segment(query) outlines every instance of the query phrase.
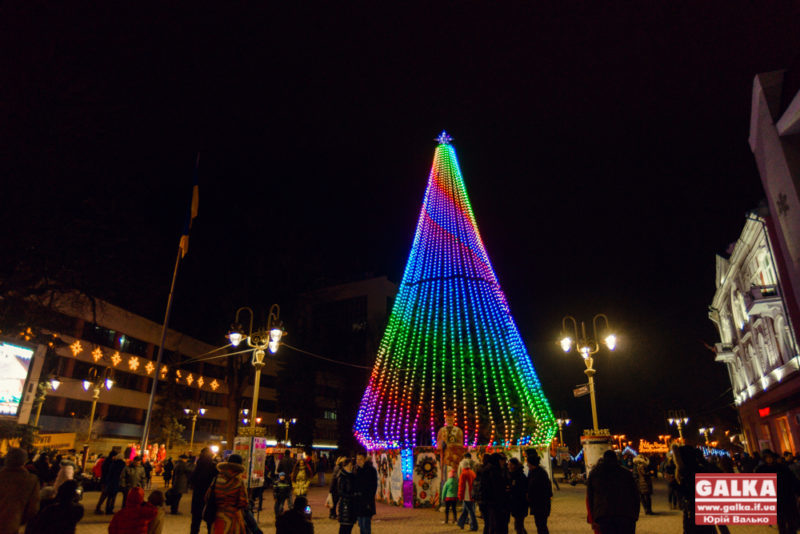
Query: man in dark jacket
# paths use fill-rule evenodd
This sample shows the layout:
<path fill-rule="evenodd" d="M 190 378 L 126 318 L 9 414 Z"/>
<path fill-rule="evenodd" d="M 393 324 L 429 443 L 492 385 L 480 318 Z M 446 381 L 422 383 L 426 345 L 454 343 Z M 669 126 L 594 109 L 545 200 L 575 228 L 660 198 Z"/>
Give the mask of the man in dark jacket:
<path fill-rule="evenodd" d="M 213 461 L 213 456 L 209 448 L 205 447 L 201 451 L 194 469 L 193 469 L 189 478 L 189 482 L 192 487 L 192 492 L 191 513 L 192 517 L 190 529 L 190 534 L 198 534 L 202 518 L 206 492 L 211 485 L 218 472 L 216 466 Z"/>
<path fill-rule="evenodd" d="M 367 534 L 371 534 L 371 518 L 376 512 L 375 497 L 378 485 L 378 474 L 371 461 L 364 452 L 359 452 L 356 457 L 357 468 L 356 475 L 356 480 L 357 508 L 356 512 L 360 533 Z"/>
<path fill-rule="evenodd" d="M 510 509 L 511 515 L 514 519 L 514 527 L 517 534 L 527 534 L 524 525 L 524 520 L 528 513 L 528 505 L 527 498 L 528 482 L 523 471 L 521 462 L 516 458 L 511 458 L 508 463 L 509 472 L 510 500 Z"/>
<path fill-rule="evenodd" d="M 94 513 L 102 514 L 101 507 L 104 497 L 106 500 L 105 514 L 113 514 L 116 497 L 120 490 L 122 474 L 126 466 L 124 460 L 122 460 L 116 450 L 112 450 L 102 466 L 101 485 L 104 488 Z"/>
<path fill-rule="evenodd" d="M 639 514 L 639 497 L 637 487 L 630 471 L 620 466 L 615 452 L 609 450 L 604 453 L 603 460 L 590 471 L 587 481 L 587 504 L 593 525 L 597 525 L 602 533 L 634 534 Z"/>
<path fill-rule="evenodd" d="M 547 473 L 540 465 L 541 459 L 534 450 L 527 455 L 527 461 L 529 470 L 527 480 L 527 503 L 529 504 L 531 513 L 533 515 L 538 534 L 548 534 L 549 530 L 547 526 L 547 522 L 551 509 L 552 489 L 551 482 Z"/>
<path fill-rule="evenodd" d="M 167 492 L 170 494 L 167 499 L 171 509 L 171 514 L 178 514 L 179 504 L 183 494 L 188 493 L 188 484 L 190 471 L 187 462 L 188 456 L 182 453 L 175 464 L 173 473 L 172 488 Z"/>

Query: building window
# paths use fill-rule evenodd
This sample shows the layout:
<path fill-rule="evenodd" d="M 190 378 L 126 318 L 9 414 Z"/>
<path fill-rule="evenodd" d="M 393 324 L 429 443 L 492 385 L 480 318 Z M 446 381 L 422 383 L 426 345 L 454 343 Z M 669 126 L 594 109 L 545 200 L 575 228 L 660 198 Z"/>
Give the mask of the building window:
<path fill-rule="evenodd" d="M 327 420 L 335 421 L 337 419 L 337 415 L 335 411 L 329 410 L 324 410 L 323 414 L 323 418 Z"/>

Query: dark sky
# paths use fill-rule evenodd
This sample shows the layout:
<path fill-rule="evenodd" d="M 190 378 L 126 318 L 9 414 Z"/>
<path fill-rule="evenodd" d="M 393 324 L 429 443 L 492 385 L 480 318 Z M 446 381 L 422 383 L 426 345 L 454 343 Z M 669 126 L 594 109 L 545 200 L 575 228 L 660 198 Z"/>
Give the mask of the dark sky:
<path fill-rule="evenodd" d="M 605 311 L 620 334 L 620 350 L 596 357 L 599 421 L 619 433 L 663 433 L 665 408 L 686 408 L 695 423 L 711 422 L 730 399 L 726 371 L 700 343 L 718 340 L 706 313 L 714 291 L 714 256 L 738 238 L 746 211 L 757 206 L 763 194 L 747 141 L 753 75 L 786 67 L 800 50 L 800 9 L 797 2 L 710 2 L 560 2 L 557 8 L 530 1 L 501 9 L 468 2 L 440 2 L 423 7 L 358 8 L 335 4 L 251 11 L 238 6 L 107 6 L 99 3 L 79 9 L 18 2 L 0 6 L 1 155 L 4 275 L 15 267 L 74 275 L 74 280 L 99 295 L 160 321 L 189 193 L 196 151 L 200 151 L 200 213 L 180 276 L 172 326 L 219 344 L 237 306 L 263 307 L 329 281 L 384 274 L 399 282 L 410 246 L 435 145 L 433 139 L 443 128 L 451 133 L 484 242 L 554 409 L 567 409 L 579 428 L 590 423 L 588 399 L 572 399 L 571 388 L 584 380 L 580 358 L 561 353 L 555 343 L 565 313 L 585 320 Z"/>

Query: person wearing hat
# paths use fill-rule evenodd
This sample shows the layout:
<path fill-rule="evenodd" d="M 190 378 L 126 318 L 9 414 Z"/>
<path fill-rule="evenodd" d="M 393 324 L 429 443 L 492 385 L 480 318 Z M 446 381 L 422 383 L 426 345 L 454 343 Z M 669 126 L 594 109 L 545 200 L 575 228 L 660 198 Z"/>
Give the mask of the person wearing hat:
<path fill-rule="evenodd" d="M 625 468 L 620 465 L 616 454 L 612 449 L 604 452 L 603 459 L 591 471 L 587 479 L 587 502 L 588 516 L 595 531 L 604 532 L 634 533 L 640 510 L 638 489 L 631 473 Z"/>
<path fill-rule="evenodd" d="M 530 507 L 530 511 L 539 534 L 546 534 L 550 531 L 547 526 L 547 521 L 551 510 L 552 488 L 550 479 L 545 469 L 540 466 L 541 459 L 535 451 L 529 451 L 527 458 L 528 470 L 527 481 L 527 502 Z M 519 531 L 519 525 L 515 523 L 518 533 Z M 524 532 L 524 525 L 522 529 Z"/>
<path fill-rule="evenodd" d="M 248 499 L 242 476 L 244 470 L 242 456 L 232 453 L 227 462 L 223 462 L 218 465 L 219 474 L 207 492 L 207 501 L 213 495 L 216 506 L 216 517 L 211 529 L 211 534 L 247 534 L 243 512 L 248 507 Z"/>
<path fill-rule="evenodd" d="M 172 482 L 172 487 L 169 491 L 168 499 L 171 509 L 170 513 L 174 515 L 178 514 L 179 504 L 183 494 L 188 493 L 188 488 L 189 468 L 187 462 L 188 456 L 185 454 L 181 454 L 174 466 Z"/>
<path fill-rule="evenodd" d="M 20 525 L 24 524 L 34 517 L 39 507 L 39 483 L 37 477 L 24 468 L 28 457 L 26 451 L 20 448 L 10 448 L 5 458 L 4 466 L 0 471 L 0 534 L 7 534 L 16 533 L 19 529 Z"/>

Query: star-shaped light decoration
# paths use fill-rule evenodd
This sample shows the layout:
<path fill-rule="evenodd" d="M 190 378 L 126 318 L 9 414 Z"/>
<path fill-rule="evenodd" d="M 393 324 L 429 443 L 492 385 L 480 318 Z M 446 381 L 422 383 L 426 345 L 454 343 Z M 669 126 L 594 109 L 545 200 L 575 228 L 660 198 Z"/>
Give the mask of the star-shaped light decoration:
<path fill-rule="evenodd" d="M 128 365 L 130 370 L 136 371 L 140 365 L 138 357 L 134 356 L 130 357 L 128 361 Z"/>
<path fill-rule="evenodd" d="M 191 373 L 187 375 L 186 379 L 187 385 L 191 385 L 194 380 L 194 378 L 192 374 Z"/>
<path fill-rule="evenodd" d="M 145 369 L 148 375 L 152 374 L 155 369 L 155 367 L 153 363 L 149 361 L 148 362 L 145 366 Z"/>
<path fill-rule="evenodd" d="M 204 380 L 202 376 L 199 376 L 197 380 L 197 384 L 198 388 L 202 388 L 203 384 L 204 384 Z"/>
<path fill-rule="evenodd" d="M 443 130 L 441 134 L 435 139 L 439 144 L 442 144 L 449 145 L 453 139 L 453 138 L 446 133 L 447 132 Z"/>
<path fill-rule="evenodd" d="M 118 351 L 112 355 L 111 360 L 114 367 L 115 367 L 122 361 L 122 357 L 120 355 Z"/>
<path fill-rule="evenodd" d="M 166 376 L 168 369 L 166 365 L 163 365 L 160 372 L 161 376 L 161 378 L 164 378 Z"/>
<path fill-rule="evenodd" d="M 101 349 L 97 347 L 91 352 L 94 362 L 97 363 L 103 357 L 103 353 Z"/>
<path fill-rule="evenodd" d="M 216 379 L 215 379 L 210 383 L 210 388 L 211 386 L 212 390 L 216 391 L 217 388 L 218 390 L 219 385 Z"/>
<path fill-rule="evenodd" d="M 70 345 L 70 349 L 75 357 L 83 351 L 83 348 L 79 340 L 77 340 L 72 344 Z"/>

